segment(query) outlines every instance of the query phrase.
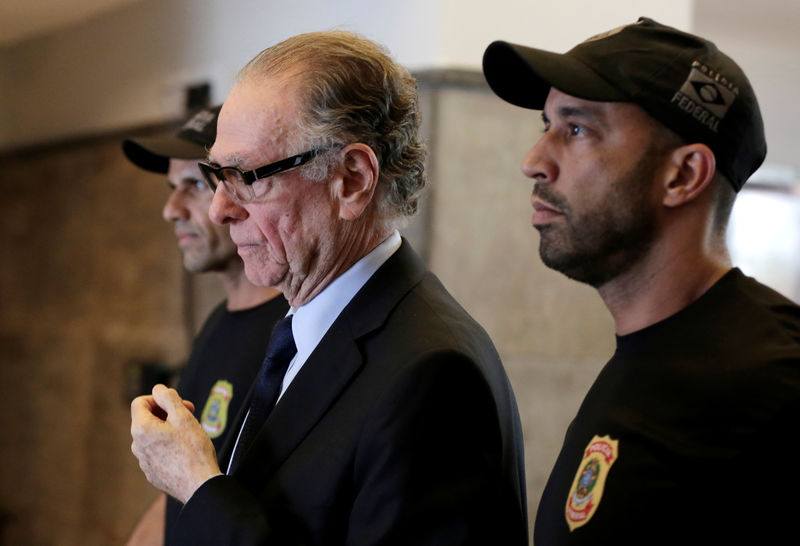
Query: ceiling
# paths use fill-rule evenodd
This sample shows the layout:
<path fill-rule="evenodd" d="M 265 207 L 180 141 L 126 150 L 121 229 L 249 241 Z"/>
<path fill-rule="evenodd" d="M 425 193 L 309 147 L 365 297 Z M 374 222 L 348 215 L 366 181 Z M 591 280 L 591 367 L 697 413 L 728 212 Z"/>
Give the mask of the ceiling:
<path fill-rule="evenodd" d="M 137 2 L 142 0 L 1 0 L 0 5 L 0 46 L 5 46 L 49 32 L 58 28 L 78 23 L 107 11 L 129 4 Z"/>
<path fill-rule="evenodd" d="M 72 25 L 114 9 L 143 0 L 0 0 L 0 46 L 5 46 L 43 34 L 61 27 Z M 800 3 L 796 0 L 771 0 L 767 2 L 755 2 L 751 0 L 694 0 L 694 14 L 697 23 L 706 28 L 717 26 L 730 26 L 730 22 L 739 22 L 751 34 L 770 36 L 777 34 L 795 34 L 800 13 Z"/>

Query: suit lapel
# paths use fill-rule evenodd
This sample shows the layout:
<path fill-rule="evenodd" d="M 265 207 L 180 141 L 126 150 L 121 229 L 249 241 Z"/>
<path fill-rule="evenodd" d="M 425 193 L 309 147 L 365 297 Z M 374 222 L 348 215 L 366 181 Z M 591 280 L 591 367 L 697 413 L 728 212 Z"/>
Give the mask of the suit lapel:
<path fill-rule="evenodd" d="M 380 327 L 397 304 L 422 278 L 427 269 L 404 239 L 401 247 L 378 269 L 340 314 L 303 366 L 268 418 L 234 473 L 248 476 L 247 485 L 255 486 L 272 474 L 308 434 L 325 414 L 365 363 L 356 342 L 360 337 Z"/>

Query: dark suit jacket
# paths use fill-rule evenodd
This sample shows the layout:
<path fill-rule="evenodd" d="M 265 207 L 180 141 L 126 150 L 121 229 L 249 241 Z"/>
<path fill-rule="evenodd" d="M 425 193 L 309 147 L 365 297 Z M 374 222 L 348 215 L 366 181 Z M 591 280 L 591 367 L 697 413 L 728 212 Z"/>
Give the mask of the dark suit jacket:
<path fill-rule="evenodd" d="M 203 484 L 182 509 L 173 536 L 179 544 L 360 545 L 528 545 L 521 425 L 513 393 L 494 347 L 484 330 L 457 304 L 434 275 L 427 270 L 405 240 L 400 248 L 371 278 L 338 317 L 278 403 L 242 459 L 233 476 L 218 476 Z"/>

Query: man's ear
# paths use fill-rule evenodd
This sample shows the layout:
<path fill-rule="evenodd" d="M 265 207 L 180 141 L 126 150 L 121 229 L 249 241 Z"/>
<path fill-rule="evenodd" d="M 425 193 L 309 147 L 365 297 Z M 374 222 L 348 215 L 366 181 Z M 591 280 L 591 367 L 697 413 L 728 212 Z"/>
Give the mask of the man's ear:
<path fill-rule="evenodd" d="M 347 146 L 342 150 L 343 154 L 340 175 L 335 182 L 333 188 L 339 208 L 339 218 L 346 220 L 353 220 L 361 216 L 371 201 L 377 186 L 379 171 L 378 161 L 376 155 L 370 146 L 362 143 L 355 143 Z"/>
<path fill-rule="evenodd" d="M 669 164 L 665 181 L 663 203 L 667 207 L 677 207 L 694 200 L 708 187 L 714 176 L 716 167 L 714 154 L 707 145 L 700 143 L 694 143 L 679 147 L 672 151 L 668 160 Z"/>

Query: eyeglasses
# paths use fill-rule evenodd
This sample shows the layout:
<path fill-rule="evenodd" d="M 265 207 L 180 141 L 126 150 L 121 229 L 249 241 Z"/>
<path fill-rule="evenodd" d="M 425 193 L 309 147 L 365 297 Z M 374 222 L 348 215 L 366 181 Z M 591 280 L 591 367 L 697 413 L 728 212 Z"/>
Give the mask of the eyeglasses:
<path fill-rule="evenodd" d="M 249 202 L 263 197 L 268 187 L 267 185 L 258 185 L 254 187 L 254 182 L 304 164 L 326 151 L 317 149 L 300 154 L 251 170 L 245 171 L 235 166 L 216 166 L 203 162 L 199 162 L 200 169 L 208 185 L 215 192 L 218 185 L 222 184 L 229 193 L 242 202 Z"/>

